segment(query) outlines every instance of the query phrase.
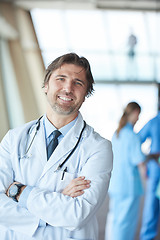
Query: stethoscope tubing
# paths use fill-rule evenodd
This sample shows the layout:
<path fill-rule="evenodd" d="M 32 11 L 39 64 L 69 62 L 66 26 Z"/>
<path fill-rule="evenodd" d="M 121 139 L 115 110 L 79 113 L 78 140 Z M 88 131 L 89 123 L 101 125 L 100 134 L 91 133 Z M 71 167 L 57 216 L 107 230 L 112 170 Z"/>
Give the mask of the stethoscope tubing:
<path fill-rule="evenodd" d="M 27 154 L 32 145 L 36 135 L 40 127 L 40 121 L 43 116 L 41 116 L 36 123 L 37 125 L 35 133 L 27 149 L 27 142 L 26 145 L 25 156 Z M 28 135 L 29 133 L 31 128 L 30 127 L 27 133 Z M 28 143 L 28 140 L 27 141 Z"/>
<path fill-rule="evenodd" d="M 71 152 L 69 154 L 61 164 L 60 163 L 56 171 L 59 171 L 71 156 L 73 154 L 77 147 L 80 141 L 84 130 L 86 126 L 86 122 L 84 120 L 84 125 L 80 133 L 78 140 L 75 145 Z M 27 155 L 27 153 L 28 153 L 30 149 L 33 144 L 33 143 L 38 131 L 39 131 L 40 125 L 40 121 L 43 116 L 41 116 L 37 121 L 36 123 L 37 125 L 34 135 L 28 147 L 27 149 L 27 147 L 28 137 L 27 139 L 26 146 L 25 155 Z M 31 128 L 30 127 L 27 133 L 28 135 L 29 133 Z"/>
<path fill-rule="evenodd" d="M 72 150 L 62 163 L 60 164 L 59 165 L 57 169 L 57 171 L 60 170 L 70 157 L 74 152 L 78 145 L 81 139 L 82 135 L 83 132 L 86 126 L 86 122 L 84 120 L 84 124 L 83 129 L 82 129 L 77 142 L 73 149 Z"/>

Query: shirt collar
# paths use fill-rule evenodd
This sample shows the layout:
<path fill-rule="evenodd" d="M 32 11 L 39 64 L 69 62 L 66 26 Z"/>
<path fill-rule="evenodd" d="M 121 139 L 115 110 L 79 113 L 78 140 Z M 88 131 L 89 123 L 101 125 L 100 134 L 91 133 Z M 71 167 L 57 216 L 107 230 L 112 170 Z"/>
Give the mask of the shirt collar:
<path fill-rule="evenodd" d="M 48 138 L 53 131 L 56 130 L 57 130 L 54 126 L 48 119 L 45 113 L 44 118 L 44 123 L 43 121 L 44 125 L 46 138 Z M 63 137 L 67 134 L 69 130 L 73 127 L 76 122 L 78 117 L 75 118 L 75 119 L 66 125 L 59 129 L 60 132 L 62 133 Z"/>

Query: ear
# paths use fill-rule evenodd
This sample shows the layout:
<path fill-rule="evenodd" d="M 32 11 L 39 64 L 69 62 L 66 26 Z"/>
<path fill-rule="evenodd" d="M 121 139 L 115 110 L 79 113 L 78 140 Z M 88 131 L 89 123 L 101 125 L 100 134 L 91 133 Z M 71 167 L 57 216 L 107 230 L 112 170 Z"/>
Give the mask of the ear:
<path fill-rule="evenodd" d="M 45 83 L 44 89 L 45 95 L 48 91 L 48 83 Z"/>

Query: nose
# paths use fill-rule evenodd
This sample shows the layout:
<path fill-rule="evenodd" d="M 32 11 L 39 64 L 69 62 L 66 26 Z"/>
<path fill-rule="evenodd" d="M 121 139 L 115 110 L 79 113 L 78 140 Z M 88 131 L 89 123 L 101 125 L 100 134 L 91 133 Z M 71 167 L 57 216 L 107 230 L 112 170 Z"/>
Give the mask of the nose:
<path fill-rule="evenodd" d="M 66 92 L 67 93 L 71 93 L 73 90 L 73 86 L 72 82 L 68 82 L 66 81 L 64 85 L 64 87 L 63 87 Z"/>

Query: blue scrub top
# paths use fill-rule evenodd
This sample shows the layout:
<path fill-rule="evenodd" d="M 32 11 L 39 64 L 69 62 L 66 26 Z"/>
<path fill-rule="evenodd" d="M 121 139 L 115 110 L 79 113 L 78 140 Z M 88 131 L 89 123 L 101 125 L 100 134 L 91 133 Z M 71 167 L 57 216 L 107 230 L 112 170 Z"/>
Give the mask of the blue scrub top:
<path fill-rule="evenodd" d="M 157 116 L 152 119 L 142 128 L 138 134 L 140 138 L 142 143 L 146 141 L 145 140 L 148 138 L 151 139 L 150 153 L 155 153 L 160 152 L 160 111 L 159 111 Z"/>
<path fill-rule="evenodd" d="M 142 194 L 143 193 L 143 189 L 139 172 L 137 165 L 141 163 L 145 160 L 145 157 L 141 150 L 141 145 L 139 137 L 133 132 L 133 126 L 129 123 L 127 123 L 121 130 L 118 137 L 116 133 L 114 134 L 112 139 L 113 153 L 114 158 L 113 161 L 113 168 L 110 185 L 109 190 L 109 194 L 112 195 L 119 194 L 122 196 L 137 196 Z"/>

